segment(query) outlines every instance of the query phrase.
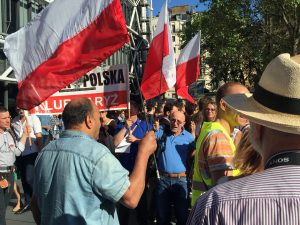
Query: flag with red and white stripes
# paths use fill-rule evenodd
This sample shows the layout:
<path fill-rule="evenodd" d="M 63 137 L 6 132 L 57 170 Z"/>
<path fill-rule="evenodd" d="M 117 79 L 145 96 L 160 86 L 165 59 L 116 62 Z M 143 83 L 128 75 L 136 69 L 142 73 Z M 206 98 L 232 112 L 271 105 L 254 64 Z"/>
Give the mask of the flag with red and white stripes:
<path fill-rule="evenodd" d="M 129 41 L 129 38 L 121 5 L 119 0 L 56 0 L 48 5 L 39 15 L 24 27 L 15 33 L 7 36 L 5 42 L 4 51 L 15 73 L 19 88 L 17 99 L 17 105 L 21 108 L 26 109 L 30 109 L 38 105 L 54 93 L 70 84 L 98 65 Z"/>
<path fill-rule="evenodd" d="M 175 56 L 173 47 L 171 31 L 169 25 L 169 18 L 168 13 L 167 0 L 165 0 L 164 5 L 163 5 L 159 16 L 156 30 L 155 30 L 153 39 L 151 43 L 146 63 L 141 85 L 141 91 L 145 99 L 146 100 L 150 99 L 164 93 L 174 86 L 176 81 L 176 73 Z"/>
<path fill-rule="evenodd" d="M 177 95 L 182 97 L 193 103 L 195 103 L 195 101 L 190 95 L 188 92 L 188 86 L 193 83 L 198 79 L 199 71 L 200 71 L 199 67 L 200 57 L 200 45 L 201 33 L 199 32 L 198 34 L 194 36 L 181 52 L 181 53 L 178 59 L 176 69 L 176 83 L 175 88 Z"/>

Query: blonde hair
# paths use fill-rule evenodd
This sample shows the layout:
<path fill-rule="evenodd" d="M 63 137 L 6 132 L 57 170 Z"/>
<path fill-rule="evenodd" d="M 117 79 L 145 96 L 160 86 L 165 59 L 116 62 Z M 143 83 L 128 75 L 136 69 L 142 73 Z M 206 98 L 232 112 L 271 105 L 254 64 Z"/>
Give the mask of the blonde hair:
<path fill-rule="evenodd" d="M 249 134 L 249 129 L 248 129 L 243 132 L 242 137 L 236 151 L 234 162 L 235 166 L 235 168 L 240 170 L 241 176 L 245 176 L 253 174 L 259 172 L 263 170 L 263 164 L 261 155 L 256 151 L 254 150 L 250 141 Z"/>

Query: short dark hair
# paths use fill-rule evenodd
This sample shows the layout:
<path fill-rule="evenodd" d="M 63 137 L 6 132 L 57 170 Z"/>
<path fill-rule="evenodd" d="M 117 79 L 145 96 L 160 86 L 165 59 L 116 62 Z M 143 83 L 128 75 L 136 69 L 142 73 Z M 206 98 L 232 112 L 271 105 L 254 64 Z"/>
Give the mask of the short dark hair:
<path fill-rule="evenodd" d="M 151 111 L 154 107 L 155 109 L 155 104 L 152 102 L 147 102 L 146 106 L 147 112 Z"/>
<path fill-rule="evenodd" d="M 2 106 L 0 106 L 0 113 L 7 112 L 8 112 L 8 109 L 6 107 Z"/>
<path fill-rule="evenodd" d="M 130 107 L 135 109 L 139 111 L 140 112 L 141 111 L 140 107 L 137 103 L 136 101 L 132 100 L 130 100 Z"/>
<path fill-rule="evenodd" d="M 243 85 L 237 82 L 229 82 L 227 83 L 226 83 L 220 87 L 217 91 L 216 96 L 216 104 L 219 109 L 221 99 L 227 95 L 228 93 L 229 88 L 236 85 Z"/>
<path fill-rule="evenodd" d="M 164 110 L 163 111 L 165 116 L 167 112 L 171 112 L 171 111 L 173 108 L 173 104 L 171 102 L 167 102 L 164 107 Z"/>
<path fill-rule="evenodd" d="M 87 98 L 81 98 L 80 100 L 76 101 L 72 102 L 74 101 L 69 102 L 64 109 L 63 114 L 62 112 L 62 117 L 65 128 L 68 129 L 73 128 L 77 126 L 85 121 L 87 115 L 93 113 L 93 106 L 91 100 L 90 100 Z"/>
<path fill-rule="evenodd" d="M 186 114 L 188 115 L 192 115 L 194 112 L 196 108 L 196 105 L 190 102 L 186 102 L 185 111 L 186 109 Z"/>
<path fill-rule="evenodd" d="M 178 108 L 179 111 L 181 111 L 185 106 L 183 101 L 182 100 L 178 100 L 174 102 L 174 106 Z"/>

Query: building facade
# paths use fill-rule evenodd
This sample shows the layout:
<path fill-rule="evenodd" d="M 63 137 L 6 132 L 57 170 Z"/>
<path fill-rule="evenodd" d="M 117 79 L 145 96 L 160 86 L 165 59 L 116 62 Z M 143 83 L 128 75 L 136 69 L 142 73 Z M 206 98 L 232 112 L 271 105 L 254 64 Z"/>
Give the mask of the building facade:
<path fill-rule="evenodd" d="M 182 5 L 178 6 L 175 6 L 169 9 L 169 24 L 171 31 L 172 35 L 172 39 L 175 56 L 175 62 L 177 62 L 177 60 L 180 54 L 181 48 L 181 47 L 183 43 L 181 39 L 180 34 L 183 30 L 186 25 L 186 23 L 190 21 L 192 17 L 192 10 L 191 8 L 190 10 L 188 5 Z M 177 96 L 175 92 L 175 88 L 173 88 L 166 92 L 163 96 L 163 98 L 169 99 L 173 99 L 177 98 Z M 158 20 L 158 16 L 152 18 L 152 26 L 153 30 L 155 30 Z"/>

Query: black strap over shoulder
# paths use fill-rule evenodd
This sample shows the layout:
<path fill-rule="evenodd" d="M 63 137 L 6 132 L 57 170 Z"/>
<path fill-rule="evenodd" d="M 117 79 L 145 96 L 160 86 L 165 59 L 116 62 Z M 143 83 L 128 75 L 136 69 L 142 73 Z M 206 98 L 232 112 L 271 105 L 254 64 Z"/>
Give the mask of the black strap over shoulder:
<path fill-rule="evenodd" d="M 266 164 L 265 169 L 281 166 L 288 165 L 299 165 L 300 167 L 300 150 L 291 150 L 286 152 L 280 153 L 271 157 Z"/>

